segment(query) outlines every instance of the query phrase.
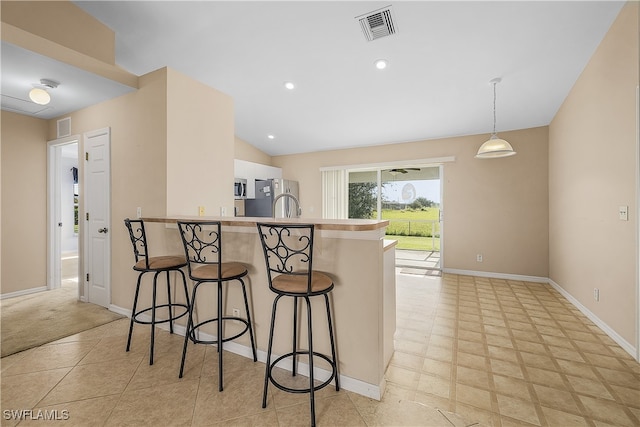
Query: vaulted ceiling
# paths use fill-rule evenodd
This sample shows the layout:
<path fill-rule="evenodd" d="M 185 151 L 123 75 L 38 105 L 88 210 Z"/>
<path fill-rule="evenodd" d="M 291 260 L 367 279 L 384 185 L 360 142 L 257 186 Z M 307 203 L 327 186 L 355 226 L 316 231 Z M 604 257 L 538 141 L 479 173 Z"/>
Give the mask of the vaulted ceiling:
<path fill-rule="evenodd" d="M 499 76 L 503 81 L 497 85 L 497 131 L 503 131 L 548 125 L 620 10 L 624 2 L 568 1 L 504 1 L 500 2 L 416 1 L 377 2 L 361 1 L 268 1 L 246 2 L 200 1 L 196 2 L 146 1 L 75 1 L 77 5 L 112 29 L 116 35 L 116 63 L 137 76 L 168 66 L 230 95 L 234 99 L 236 136 L 273 155 L 412 141 L 460 135 L 490 133 L 493 126 L 493 87 L 488 81 Z M 65 83 L 54 91 L 57 102 L 47 111 L 23 112 L 38 117 L 54 117 L 132 90 L 5 43 L 2 47 L 2 77 L 3 109 L 7 109 L 8 97 L 25 100 L 24 90 L 12 83 L 16 75 L 35 80 L 47 76 Z M 390 6 L 395 34 L 368 41 L 357 18 Z M 377 59 L 386 59 L 389 65 L 381 71 L 373 65 Z M 295 90 L 285 89 L 284 82 L 295 83 Z"/>

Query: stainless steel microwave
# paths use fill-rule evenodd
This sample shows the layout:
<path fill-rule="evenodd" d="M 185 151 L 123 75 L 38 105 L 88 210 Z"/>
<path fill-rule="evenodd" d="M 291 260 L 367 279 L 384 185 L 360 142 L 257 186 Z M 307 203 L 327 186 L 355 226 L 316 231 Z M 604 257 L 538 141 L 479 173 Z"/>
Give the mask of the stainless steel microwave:
<path fill-rule="evenodd" d="M 235 178 L 234 181 L 234 198 L 237 199 L 246 199 L 247 195 L 247 180 L 245 179 L 239 178 Z"/>

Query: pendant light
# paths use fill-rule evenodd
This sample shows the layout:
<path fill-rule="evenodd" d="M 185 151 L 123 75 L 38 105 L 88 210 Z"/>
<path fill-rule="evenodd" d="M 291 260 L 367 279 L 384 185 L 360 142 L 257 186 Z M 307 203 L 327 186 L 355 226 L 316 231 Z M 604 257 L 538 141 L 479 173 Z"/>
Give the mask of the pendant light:
<path fill-rule="evenodd" d="M 493 131 L 490 137 L 490 139 L 483 143 L 479 149 L 475 157 L 481 159 L 505 157 L 511 156 L 516 154 L 511 145 L 505 140 L 498 137 L 496 131 L 496 87 L 497 83 L 501 82 L 501 78 L 495 78 L 490 81 L 493 86 Z"/>
<path fill-rule="evenodd" d="M 46 89 L 53 89 L 57 87 L 59 83 L 55 81 L 47 79 L 41 79 L 40 84 L 35 87 L 29 92 L 29 96 L 32 101 L 37 104 L 42 105 L 46 105 L 50 102 L 51 98 L 49 94 Z"/>

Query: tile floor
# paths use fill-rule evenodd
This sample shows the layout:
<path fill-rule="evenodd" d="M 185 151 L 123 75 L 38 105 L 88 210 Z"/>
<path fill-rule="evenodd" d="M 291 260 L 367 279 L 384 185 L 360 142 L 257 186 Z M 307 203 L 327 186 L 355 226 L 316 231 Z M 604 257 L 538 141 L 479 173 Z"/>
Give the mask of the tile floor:
<path fill-rule="evenodd" d="M 640 365 L 550 286 L 541 284 L 453 275 L 438 277 L 398 274 L 396 351 L 387 372 L 387 389 L 380 402 L 346 391 L 324 388 L 317 396 L 317 424 L 329 426 L 386 425 L 435 426 L 582 426 L 640 426 Z M 184 379 L 177 378 L 182 338 L 163 331 L 156 335 L 156 364 L 148 366 L 148 328 L 136 328 L 132 352 L 124 352 L 128 324 L 126 319 L 1 359 L 2 425 L 18 425 L 7 410 L 33 409 L 31 418 L 44 415 L 69 419 L 58 421 L 23 419 L 19 425 L 110 426 L 228 425 L 303 426 L 309 424 L 308 395 L 289 395 L 271 387 L 267 409 L 260 408 L 264 365 L 233 354 L 225 355 L 225 391 L 217 392 L 217 354 L 214 347 L 195 346 L 190 350 Z"/>

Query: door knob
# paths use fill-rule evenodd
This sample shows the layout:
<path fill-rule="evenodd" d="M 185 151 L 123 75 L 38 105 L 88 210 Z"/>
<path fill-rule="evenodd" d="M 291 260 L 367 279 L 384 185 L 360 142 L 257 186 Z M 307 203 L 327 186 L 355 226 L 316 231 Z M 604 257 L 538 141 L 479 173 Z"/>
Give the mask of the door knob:
<path fill-rule="evenodd" d="M 98 233 L 106 233 L 108 232 L 108 228 L 105 227 L 103 228 L 98 229 Z"/>

